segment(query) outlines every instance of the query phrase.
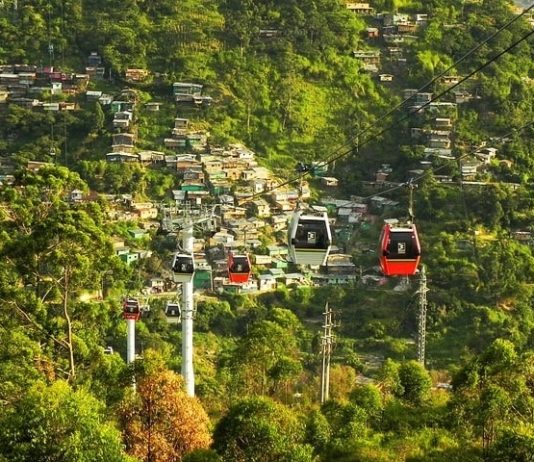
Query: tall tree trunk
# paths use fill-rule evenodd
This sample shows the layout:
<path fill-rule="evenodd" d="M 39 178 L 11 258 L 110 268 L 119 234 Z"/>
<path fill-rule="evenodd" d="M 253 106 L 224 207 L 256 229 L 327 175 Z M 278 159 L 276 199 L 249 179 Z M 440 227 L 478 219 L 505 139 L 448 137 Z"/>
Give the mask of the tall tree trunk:
<path fill-rule="evenodd" d="M 75 371 L 74 354 L 73 343 L 72 328 L 72 324 L 68 309 L 69 291 L 69 271 L 68 267 L 64 267 L 64 279 L 63 304 L 63 308 L 64 314 L 67 324 L 67 343 L 69 354 L 69 365 L 70 367 L 68 380 L 70 381 L 75 379 Z"/>
<path fill-rule="evenodd" d="M 249 143 L 251 140 L 251 127 L 250 129 L 251 121 L 251 104 L 249 103 L 247 103 L 247 120 L 246 124 L 247 130 L 247 136 Z"/>

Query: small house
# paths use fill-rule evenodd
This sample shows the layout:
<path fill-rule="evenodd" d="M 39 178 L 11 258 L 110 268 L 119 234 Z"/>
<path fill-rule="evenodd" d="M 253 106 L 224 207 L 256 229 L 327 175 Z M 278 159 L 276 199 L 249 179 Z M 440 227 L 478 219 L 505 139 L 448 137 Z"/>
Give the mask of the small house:
<path fill-rule="evenodd" d="M 178 190 L 173 190 L 171 191 L 173 198 L 177 204 L 181 204 L 185 202 L 186 196 L 186 191 Z"/>
<path fill-rule="evenodd" d="M 428 22 L 428 14 L 426 13 L 415 13 L 412 18 L 415 23 L 419 26 L 423 26 L 427 24 Z"/>
<path fill-rule="evenodd" d="M 76 103 L 72 102 L 60 102 L 59 105 L 60 110 L 63 111 L 71 111 L 76 109 Z"/>
<path fill-rule="evenodd" d="M 112 95 L 106 94 L 102 94 L 98 99 L 99 103 L 104 106 L 106 106 L 111 105 L 114 100 L 114 98 Z"/>
<path fill-rule="evenodd" d="M 81 202 L 83 199 L 83 191 L 82 191 L 78 189 L 75 189 L 71 191 L 69 198 L 70 202 Z"/>
<path fill-rule="evenodd" d="M 141 82 L 145 80 L 148 76 L 149 75 L 149 71 L 145 69 L 134 68 L 130 68 L 125 70 L 125 76 L 126 80 L 128 80 L 132 82 Z"/>
<path fill-rule="evenodd" d="M 254 264 L 257 265 L 261 266 L 265 265 L 269 265 L 272 264 L 272 257 L 268 255 L 255 255 L 253 256 Z"/>
<path fill-rule="evenodd" d="M 428 143 L 428 147 L 433 148 L 440 148 L 449 149 L 451 146 L 450 131 L 444 130 L 431 130 L 430 135 Z"/>
<path fill-rule="evenodd" d="M 288 254 L 288 250 L 287 246 L 272 245 L 267 247 L 268 253 L 271 257 L 276 256 L 287 256 Z"/>
<path fill-rule="evenodd" d="M 321 177 L 321 184 L 328 187 L 337 187 L 339 183 L 339 181 L 337 178 L 333 177 Z"/>
<path fill-rule="evenodd" d="M 369 64 L 380 65 L 380 51 L 376 50 L 357 50 L 353 51 L 353 57 L 365 64 Z"/>
<path fill-rule="evenodd" d="M 441 77 L 441 80 L 444 84 L 449 85 L 454 85 L 459 83 L 461 79 L 461 77 L 460 76 L 449 75 Z"/>
<path fill-rule="evenodd" d="M 374 39 L 379 38 L 379 29 L 374 27 L 370 27 L 366 28 L 366 35 L 368 39 Z"/>
<path fill-rule="evenodd" d="M 259 200 L 254 200 L 252 203 L 252 208 L 254 215 L 260 218 L 266 218 L 271 216 L 271 211 L 270 206 L 268 202 L 262 199 L 257 199 Z"/>
<path fill-rule="evenodd" d="M 148 150 L 144 150 L 146 151 L 141 151 L 137 153 L 139 161 L 143 164 L 163 164 L 165 156 L 163 152 Z"/>
<path fill-rule="evenodd" d="M 120 149 L 123 148 L 133 149 L 135 140 L 135 135 L 128 133 L 120 133 L 112 135 L 112 145 L 114 151 L 119 151 L 132 152 L 130 151 L 126 151 L 126 149 Z"/>
<path fill-rule="evenodd" d="M 97 67 L 101 65 L 102 63 L 102 59 L 98 53 L 94 51 L 92 52 L 91 52 L 87 59 L 87 65 L 90 67 Z"/>
<path fill-rule="evenodd" d="M 374 13 L 374 8 L 371 7 L 369 3 L 346 3 L 346 8 L 350 11 L 357 14 L 364 15 L 373 15 Z"/>
<path fill-rule="evenodd" d="M 394 78 L 394 75 L 390 74 L 379 74 L 379 81 L 382 82 L 392 82 Z"/>
<path fill-rule="evenodd" d="M 474 154 L 474 156 L 480 160 L 485 164 L 489 164 L 493 158 L 495 158 L 497 153 L 497 149 L 492 147 L 486 148 L 487 147 L 477 150 Z"/>
<path fill-rule="evenodd" d="M 276 29 L 260 29 L 259 32 L 259 37 L 262 39 L 272 39 L 279 35 L 280 30 Z"/>
<path fill-rule="evenodd" d="M 305 278 L 303 274 L 299 273 L 287 273 L 282 279 L 286 286 L 295 285 L 300 285 L 304 282 Z"/>
<path fill-rule="evenodd" d="M 174 121 L 174 128 L 179 129 L 186 129 L 188 128 L 189 120 L 185 118 L 175 118 Z"/>
<path fill-rule="evenodd" d="M 130 125 L 133 118 L 133 117 L 132 113 L 128 111 L 123 111 L 125 112 L 117 112 L 114 117 L 113 123 L 113 127 L 116 128 L 128 128 Z"/>
<path fill-rule="evenodd" d="M 477 173 L 482 164 L 478 161 L 466 161 L 462 163 L 461 168 L 461 172 L 463 179 L 476 176 Z"/>
<path fill-rule="evenodd" d="M 98 91 L 88 90 L 86 93 L 86 98 L 88 102 L 98 101 L 99 99 L 102 95 L 102 91 Z"/>
<path fill-rule="evenodd" d="M 106 154 L 106 158 L 107 162 L 117 162 L 121 163 L 128 162 L 138 162 L 139 158 L 137 154 L 130 153 L 124 152 L 113 152 Z"/>
<path fill-rule="evenodd" d="M 165 138 L 164 140 L 164 144 L 166 148 L 173 149 L 178 149 L 185 148 L 186 146 L 186 139 L 184 138 L 178 138 L 175 137 L 171 138 Z"/>
<path fill-rule="evenodd" d="M 434 119 L 434 125 L 436 129 L 448 129 L 452 128 L 452 123 L 451 118 L 442 118 L 438 117 Z"/>
<path fill-rule="evenodd" d="M 271 274 L 263 274 L 258 276 L 258 290 L 261 291 L 265 291 L 276 290 L 277 286 L 277 281 L 275 276 Z"/>
<path fill-rule="evenodd" d="M 60 108 L 59 103 L 42 103 L 42 106 L 41 106 L 44 111 L 52 111 L 56 112 L 59 111 Z"/>
<path fill-rule="evenodd" d="M 154 112 L 155 112 L 159 111 L 162 103 L 156 102 L 148 102 L 150 103 L 146 103 L 145 108 L 146 106 L 147 111 Z"/>
<path fill-rule="evenodd" d="M 132 229 L 128 230 L 129 233 L 133 239 L 141 239 L 147 236 L 147 234 L 146 230 L 137 228 L 136 229 Z"/>

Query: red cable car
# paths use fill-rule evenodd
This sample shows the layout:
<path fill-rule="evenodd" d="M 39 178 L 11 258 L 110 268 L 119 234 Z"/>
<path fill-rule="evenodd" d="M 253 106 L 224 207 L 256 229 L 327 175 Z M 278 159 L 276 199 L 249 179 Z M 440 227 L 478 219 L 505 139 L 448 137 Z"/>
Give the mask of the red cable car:
<path fill-rule="evenodd" d="M 387 276 L 410 276 L 415 274 L 421 258 L 421 248 L 416 228 L 414 224 L 408 225 L 401 227 L 393 227 L 389 224 L 384 224 L 380 238 L 380 246 L 379 251 L 381 271 Z"/>
<path fill-rule="evenodd" d="M 230 282 L 235 283 L 243 284 L 248 282 L 251 274 L 251 267 L 249 258 L 247 254 L 237 255 L 230 253 L 228 260 L 228 275 Z"/>
<path fill-rule="evenodd" d="M 136 321 L 140 319 L 141 313 L 141 308 L 139 300 L 136 298 L 126 298 L 123 303 L 123 318 L 127 320 L 131 319 Z"/>

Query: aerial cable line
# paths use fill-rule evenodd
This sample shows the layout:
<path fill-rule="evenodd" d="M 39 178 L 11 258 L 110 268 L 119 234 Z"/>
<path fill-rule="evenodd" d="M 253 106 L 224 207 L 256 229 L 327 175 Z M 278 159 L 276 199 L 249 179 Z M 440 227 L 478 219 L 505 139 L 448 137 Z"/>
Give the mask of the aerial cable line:
<path fill-rule="evenodd" d="M 481 48 L 492 39 L 511 26 L 515 22 L 527 14 L 534 7 L 534 3 L 520 13 L 515 16 L 503 26 L 459 58 L 446 69 L 430 80 L 421 87 L 417 89 L 417 93 L 421 92 L 446 75 L 463 61 Z M 412 97 L 408 97 L 395 106 L 379 118 L 382 120 L 391 115 L 396 111 L 402 108 Z M 370 125 L 360 131 L 349 140 L 354 141 L 371 129 L 373 125 Z M 343 146 L 337 149 L 339 152 L 343 147 Z"/>
<path fill-rule="evenodd" d="M 483 46 L 495 37 L 508 28 L 515 22 L 527 14 L 530 10 L 534 8 L 534 3 L 520 13 L 521 14 L 515 16 L 503 26 L 467 52 L 447 68 L 418 89 L 417 88 L 417 93 L 421 92 L 429 87 L 444 76 L 467 58 L 477 51 Z M 410 101 L 411 97 L 407 97 L 379 118 L 381 120 L 385 119 L 404 106 L 404 104 Z M 348 141 L 353 142 L 354 140 L 358 140 L 360 136 L 364 134 L 374 126 L 369 124 L 369 126 L 361 130 Z M 335 150 L 339 151 L 349 143 L 345 143 L 344 145 Z M 319 163 L 319 166 L 324 165 L 328 165 L 329 161 L 325 161 L 325 163 Z"/>
<path fill-rule="evenodd" d="M 425 89 L 434 83 L 459 64 L 503 31 L 509 27 L 516 21 L 525 15 L 534 8 L 534 3 L 520 13 L 521 14 L 515 16 L 503 26 L 473 48 L 466 53 L 452 64 L 445 70 L 417 90 L 419 92 Z M 302 172 L 299 176 L 294 179 L 284 182 L 276 187 L 264 192 L 253 195 L 251 199 L 292 183 L 299 180 L 309 172 Z M 407 98 L 395 106 L 380 118 L 381 120 L 389 116 L 402 107 L 411 98 Z M 375 126 L 373 124 L 360 131 L 349 140 L 349 143 L 357 139 Z M 341 156 L 336 156 L 320 163 L 319 166 L 330 164 L 350 153 L 345 151 Z M 463 79 L 445 91 L 439 97 L 443 95 L 465 81 L 467 79 Z M 420 110 L 438 98 L 434 98 L 418 109 Z M 348 143 L 336 149 L 336 151 L 342 150 Z M 469 77 L 481 70 L 485 65 L 473 73 Z M 498 59 L 499 55 L 493 59 Z M 378 136 L 384 133 L 383 131 Z M 369 140 L 365 140 L 367 143 Z M 516 45 L 515 43 L 512 48 Z M 404 117 L 401 121 L 405 119 Z"/>
<path fill-rule="evenodd" d="M 429 176 L 449 166 L 446 164 L 432 169 L 418 176 L 413 177 L 406 183 L 402 183 L 387 189 L 362 198 L 366 200 L 376 197 L 388 194 L 402 188 L 404 188 L 410 183 L 416 183 Z M 497 138 L 503 140 L 514 134 L 522 131 L 534 125 L 534 121 L 531 121 L 526 124 L 518 128 L 513 129 L 509 132 Z M 454 159 L 455 163 L 465 158 L 475 154 L 481 148 L 479 147 L 472 151 L 464 154 Z M 348 205 L 351 201 L 347 201 Z"/>
<path fill-rule="evenodd" d="M 447 94 L 467 80 L 483 70 L 502 56 L 508 53 L 519 44 L 526 40 L 534 34 L 534 30 L 532 30 L 513 43 L 505 49 L 494 56 L 454 84 L 449 87 L 420 106 L 415 110 L 410 112 L 395 122 L 398 123 L 403 122 L 429 105 Z M 293 178 L 287 180 L 268 190 L 254 194 L 243 202 L 247 202 L 257 198 L 300 180 L 309 173 L 309 170 L 300 174 Z M 365 145 L 391 130 L 395 124 L 389 123 L 386 127 L 368 137 L 358 144 L 360 146 Z M 329 165 L 346 156 L 353 152 L 352 148 L 349 148 L 325 161 L 320 165 Z M 378 126 L 374 124 L 365 130 Z"/>
<path fill-rule="evenodd" d="M 511 50 L 534 34 L 534 30 L 532 30 L 493 57 L 461 79 L 456 83 L 452 85 L 423 104 L 399 119 L 396 123 L 402 122 L 406 120 L 411 116 L 419 112 L 437 100 L 441 98 L 484 69 L 497 60 L 497 59 L 511 51 Z M 389 131 L 393 126 L 392 122 L 389 125 L 365 139 L 360 144 L 360 146 L 366 144 Z M 353 149 L 349 149 L 329 159 L 325 164 L 326 165 L 330 164 L 351 153 Z"/>

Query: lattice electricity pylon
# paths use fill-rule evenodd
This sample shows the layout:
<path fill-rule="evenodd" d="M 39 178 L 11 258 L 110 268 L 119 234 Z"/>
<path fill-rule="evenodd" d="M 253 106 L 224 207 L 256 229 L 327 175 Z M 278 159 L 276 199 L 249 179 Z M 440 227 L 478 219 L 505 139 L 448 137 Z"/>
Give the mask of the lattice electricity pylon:
<path fill-rule="evenodd" d="M 417 292 L 419 295 L 418 329 L 417 342 L 417 359 L 424 367 L 425 363 L 426 332 L 427 299 L 426 295 L 429 290 L 427 286 L 427 280 L 425 268 L 423 264 L 420 269 L 419 288 Z"/>

